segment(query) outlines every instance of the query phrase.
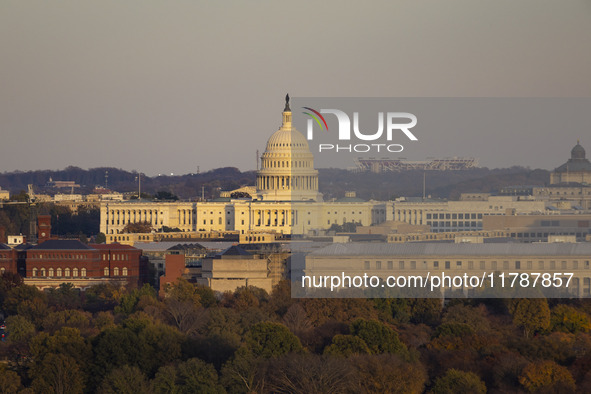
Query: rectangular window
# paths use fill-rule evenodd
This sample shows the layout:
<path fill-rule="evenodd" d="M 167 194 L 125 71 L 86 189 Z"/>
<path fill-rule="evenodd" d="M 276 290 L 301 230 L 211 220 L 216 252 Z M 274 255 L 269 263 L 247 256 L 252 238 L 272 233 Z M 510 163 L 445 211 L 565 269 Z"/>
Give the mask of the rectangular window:
<path fill-rule="evenodd" d="M 369 261 L 365 261 L 364 264 L 364 269 L 369 270 L 370 268 L 370 263 Z"/>
<path fill-rule="evenodd" d="M 393 269 L 393 261 L 388 261 L 388 269 L 391 270 Z"/>
<path fill-rule="evenodd" d="M 445 264 L 445 269 L 450 269 L 450 261 L 446 261 Z"/>
<path fill-rule="evenodd" d="M 405 268 L 405 264 L 404 261 L 399 261 L 399 269 L 403 269 Z"/>
<path fill-rule="evenodd" d="M 382 265 L 381 261 L 376 261 L 376 268 L 377 270 L 381 270 L 382 266 Z"/>

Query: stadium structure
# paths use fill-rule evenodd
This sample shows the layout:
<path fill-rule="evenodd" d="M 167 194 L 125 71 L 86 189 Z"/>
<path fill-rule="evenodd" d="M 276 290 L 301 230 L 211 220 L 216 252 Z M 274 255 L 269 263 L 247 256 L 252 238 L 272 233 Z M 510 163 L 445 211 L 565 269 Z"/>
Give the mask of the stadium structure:
<path fill-rule="evenodd" d="M 387 172 L 397 172 L 409 170 L 428 170 L 439 171 L 464 170 L 478 167 L 478 159 L 469 157 L 454 157 L 450 158 L 431 159 L 420 161 L 410 161 L 403 158 L 398 159 L 384 158 L 379 159 L 375 158 L 359 158 L 355 160 L 356 167 L 356 171 L 362 172 L 369 171 L 376 173 Z"/>

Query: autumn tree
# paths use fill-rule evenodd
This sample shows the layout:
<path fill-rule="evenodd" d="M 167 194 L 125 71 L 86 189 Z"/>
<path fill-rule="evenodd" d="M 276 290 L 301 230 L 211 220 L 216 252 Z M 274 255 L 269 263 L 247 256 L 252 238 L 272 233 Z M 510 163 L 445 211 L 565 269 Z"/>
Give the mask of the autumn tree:
<path fill-rule="evenodd" d="M 52 394 L 71 394 L 82 393 L 84 390 L 84 379 L 79 366 L 75 359 L 69 356 L 62 354 L 48 354 L 40 363 L 33 367 L 31 375 L 33 379 L 32 383 L 32 387 L 36 392 Z"/>
<path fill-rule="evenodd" d="M 346 359 L 340 358 L 321 356 L 310 354 L 293 354 L 268 361 L 269 366 L 266 370 L 266 387 L 268 392 L 285 393 L 332 393 L 337 394 L 350 392 L 352 383 L 351 378 L 351 369 L 350 364 Z"/>
<path fill-rule="evenodd" d="M 213 365 L 207 363 L 197 358 L 192 358 L 175 366 L 171 365 L 162 367 L 157 372 L 153 382 L 155 394 L 176 393 L 200 393 L 209 394 L 224 393 L 225 391 L 222 386 L 218 384 L 218 375 Z"/>
<path fill-rule="evenodd" d="M 358 319 L 350 325 L 351 334 L 360 338 L 366 343 L 369 349 L 373 354 L 388 353 L 406 353 L 406 346 L 399 340 L 398 333 L 383 323 L 375 320 L 370 320 Z"/>
<path fill-rule="evenodd" d="M 464 393 L 483 394 L 487 392 L 485 383 L 475 374 L 471 372 L 468 372 L 455 369 L 449 369 L 445 374 L 436 380 L 430 392 L 433 394 L 447 394 Z"/>
<path fill-rule="evenodd" d="M 547 300 L 544 298 L 524 298 L 516 301 L 513 314 L 513 323 L 517 326 L 523 328 L 524 334 L 526 338 L 530 336 L 531 333 L 549 328 L 550 322 L 550 311 Z"/>
<path fill-rule="evenodd" d="M 550 323 L 550 331 L 558 331 L 574 333 L 581 332 L 588 332 L 591 328 L 591 322 L 588 315 L 583 312 L 578 311 L 577 309 L 567 305 L 561 304 L 554 307 L 551 312 Z"/>
<path fill-rule="evenodd" d="M 98 393 L 103 394 L 134 394 L 136 393 L 149 394 L 153 393 L 152 386 L 149 381 L 139 368 L 134 366 L 125 365 L 122 367 L 111 371 L 104 379 L 98 390 Z"/>
<path fill-rule="evenodd" d="M 15 393 L 19 392 L 22 388 L 21 378 L 16 372 L 9 370 L 5 367 L 1 367 L 0 370 L 0 393 Z"/>
<path fill-rule="evenodd" d="M 150 233 L 153 229 L 151 224 L 147 221 L 143 221 L 143 222 L 130 223 L 126 224 L 124 228 L 123 229 L 123 233 Z"/>
<path fill-rule="evenodd" d="M 17 315 L 13 315 L 6 318 L 5 322 L 6 326 L 6 330 L 9 335 L 10 342 L 26 342 L 34 335 L 35 331 L 35 327 L 26 317 Z"/>
<path fill-rule="evenodd" d="M 532 363 L 525 367 L 519 379 L 524 388 L 530 392 L 539 392 L 539 391 L 559 393 L 570 393 L 574 392 L 576 388 L 574 380 L 568 369 L 549 360 Z"/>
<path fill-rule="evenodd" d="M 323 354 L 348 357 L 353 355 L 364 354 L 370 354 L 371 352 L 367 345 L 363 339 L 357 336 L 347 335 L 334 335 L 331 345 L 326 347 Z"/>
<path fill-rule="evenodd" d="M 353 387 L 355 392 L 372 393 L 376 392 L 399 393 L 422 393 L 427 379 L 427 374 L 424 367 L 418 362 L 407 362 L 397 355 L 385 354 L 380 355 L 362 355 L 351 358 L 353 368 L 354 378 Z"/>
<path fill-rule="evenodd" d="M 294 334 L 290 332 L 288 328 L 281 324 L 270 322 L 262 322 L 252 326 L 246 337 L 247 348 L 256 356 L 268 357 L 277 356 L 292 352 L 298 352 L 302 350 L 302 346 L 299 340 Z"/>

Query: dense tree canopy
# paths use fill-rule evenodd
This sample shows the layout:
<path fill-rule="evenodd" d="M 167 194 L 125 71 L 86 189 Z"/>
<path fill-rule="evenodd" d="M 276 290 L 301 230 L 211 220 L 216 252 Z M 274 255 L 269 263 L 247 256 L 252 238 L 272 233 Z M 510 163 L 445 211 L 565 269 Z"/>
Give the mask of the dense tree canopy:
<path fill-rule="evenodd" d="M 0 392 L 13 392 L 25 389 L 35 392 L 164 393 L 188 393 L 313 392 L 358 393 L 385 392 L 399 393 L 514 392 L 586 392 L 591 386 L 591 337 L 588 327 L 590 305 L 587 300 L 561 302 L 554 299 L 550 310 L 545 299 L 505 301 L 505 310 L 493 300 L 454 300 L 443 306 L 440 300 L 405 299 L 401 300 L 290 299 L 288 282 L 281 283 L 271 294 L 255 288 L 242 288 L 232 293 L 218 294 L 185 281 L 175 283 L 167 289 L 167 296 L 160 300 L 153 288 L 127 289 L 100 284 L 80 294 L 67 285 L 48 292 L 41 292 L 8 275 L 0 276 L 1 306 L 5 312 L 6 338 L 0 345 L 0 355 L 5 361 L 0 371 Z"/>

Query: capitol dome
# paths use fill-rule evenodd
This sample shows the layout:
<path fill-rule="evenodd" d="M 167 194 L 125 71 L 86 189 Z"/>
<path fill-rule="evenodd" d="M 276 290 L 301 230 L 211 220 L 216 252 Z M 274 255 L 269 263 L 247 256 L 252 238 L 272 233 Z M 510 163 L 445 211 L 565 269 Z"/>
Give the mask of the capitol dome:
<path fill-rule="evenodd" d="M 281 128 L 271 136 L 267 142 L 266 151 L 293 150 L 305 151 L 309 152 L 309 147 L 306 138 L 299 131 L 294 128 L 286 129 Z"/>
<path fill-rule="evenodd" d="M 257 194 L 262 200 L 285 201 L 318 201 L 322 199 L 318 191 L 318 173 L 314 168 L 313 157 L 306 139 L 292 124 L 292 114 L 289 104 L 289 96 L 286 96 L 286 104 L 282 115 L 283 119 L 281 127 L 268 140 L 265 151 L 261 157 L 261 168 L 257 172 Z"/>

